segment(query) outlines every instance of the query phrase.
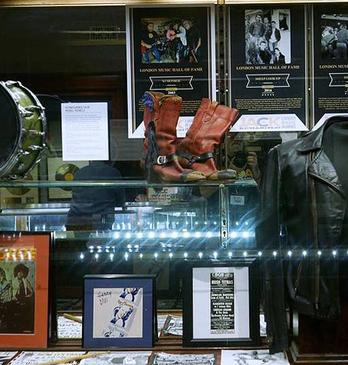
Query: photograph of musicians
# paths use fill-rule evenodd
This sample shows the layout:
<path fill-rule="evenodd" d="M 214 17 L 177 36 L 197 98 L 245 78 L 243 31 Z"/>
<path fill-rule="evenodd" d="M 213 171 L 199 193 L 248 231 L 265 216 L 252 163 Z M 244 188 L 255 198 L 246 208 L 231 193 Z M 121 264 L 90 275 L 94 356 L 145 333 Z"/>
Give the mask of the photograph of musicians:
<path fill-rule="evenodd" d="M 143 32 L 141 42 L 141 51 L 143 59 L 143 62 L 148 63 L 150 63 L 150 54 L 152 54 L 156 61 L 159 62 L 161 61 L 161 56 L 157 46 L 159 43 L 159 38 L 158 34 L 154 31 L 154 23 L 149 22 L 151 23 L 148 23 L 145 31 Z"/>
<path fill-rule="evenodd" d="M 31 283 L 28 277 L 29 273 L 29 268 L 21 263 L 16 265 L 13 271 L 14 279 L 12 283 L 13 289 L 13 299 L 11 307 L 12 311 L 13 322 L 11 326 L 16 332 L 33 332 L 34 328 L 34 291 Z"/>
<path fill-rule="evenodd" d="M 183 27 L 184 27 L 186 31 L 186 35 L 188 52 L 188 58 L 190 63 L 198 63 L 199 57 L 199 51 L 202 43 L 201 36 L 200 32 L 197 26 L 193 24 L 194 23 L 190 20 L 188 19 L 183 21 Z"/>
<path fill-rule="evenodd" d="M 275 48 L 277 48 L 279 40 L 280 42 L 281 36 L 279 29 L 277 29 L 275 20 L 274 22 L 273 20 L 271 23 L 271 28 L 265 33 L 265 37 L 268 42 L 269 49 L 274 55 Z"/>
<path fill-rule="evenodd" d="M 273 64 L 278 65 L 284 65 L 285 63 L 285 56 L 280 52 L 279 48 L 275 48 L 274 53 L 273 60 Z"/>
<path fill-rule="evenodd" d="M 249 28 L 249 32 L 251 36 L 250 41 L 250 43 L 254 44 L 254 48 L 255 47 L 259 46 L 261 38 L 264 36 L 266 30 L 266 26 L 262 22 L 262 18 L 261 14 L 257 14 L 255 17 L 255 21 L 251 24 Z"/>
<path fill-rule="evenodd" d="M 271 53 L 267 48 L 267 46 L 266 41 L 261 41 L 260 43 L 260 47 L 258 56 L 258 60 L 260 64 L 270 64 L 272 58 L 272 54 Z"/>

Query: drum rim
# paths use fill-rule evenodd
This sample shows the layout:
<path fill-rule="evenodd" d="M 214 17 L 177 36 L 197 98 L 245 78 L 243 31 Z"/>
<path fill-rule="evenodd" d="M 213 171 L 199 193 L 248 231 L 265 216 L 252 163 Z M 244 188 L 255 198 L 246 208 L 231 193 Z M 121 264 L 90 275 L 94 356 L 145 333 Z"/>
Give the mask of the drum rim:
<path fill-rule="evenodd" d="M 14 85 L 20 88 L 22 88 L 37 105 L 41 109 L 39 110 L 42 126 L 42 130 L 43 134 L 41 139 L 42 145 L 42 149 L 38 151 L 38 154 L 35 162 L 32 167 L 25 172 L 23 177 L 40 161 L 44 152 L 46 148 L 47 122 L 45 113 L 45 109 L 39 100 L 33 92 L 26 87 L 22 85 L 21 81 L 15 81 L 9 80 L 7 81 L 0 81 L 0 85 L 5 89 L 11 100 L 16 110 L 17 115 L 20 123 L 19 134 L 16 141 L 16 146 L 11 154 L 3 166 L 0 166 L 0 179 L 16 179 L 17 177 L 15 174 L 11 176 L 11 171 L 15 166 L 18 162 L 19 155 L 22 148 L 23 132 L 22 128 L 24 124 L 24 117 L 21 113 L 17 106 L 17 104 L 13 97 L 13 92 L 9 89 L 8 85 Z"/>

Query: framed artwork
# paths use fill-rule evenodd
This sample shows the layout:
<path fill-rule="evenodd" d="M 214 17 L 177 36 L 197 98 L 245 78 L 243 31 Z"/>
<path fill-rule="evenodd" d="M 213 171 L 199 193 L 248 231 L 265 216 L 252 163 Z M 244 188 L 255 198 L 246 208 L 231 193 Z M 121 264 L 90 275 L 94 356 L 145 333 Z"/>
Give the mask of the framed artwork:
<path fill-rule="evenodd" d="M 49 256 L 51 240 L 51 234 L 42 232 L 29 233 L 25 232 L 3 232 L 0 236 L 0 348 L 47 348 L 48 336 L 49 294 Z"/>
<path fill-rule="evenodd" d="M 184 100 L 177 125 L 177 137 L 184 137 L 200 104 L 203 97 L 215 100 L 216 96 L 216 79 L 215 24 L 215 10 L 213 5 L 177 5 L 169 4 L 161 6 L 126 6 L 127 66 L 127 95 L 131 95 L 128 99 L 128 138 L 144 138 L 143 110 L 144 110 L 143 96 L 146 91 L 177 93 Z"/>
<path fill-rule="evenodd" d="M 189 267 L 184 281 L 185 285 L 183 315 L 183 346 L 240 346 L 257 345 L 259 338 L 259 306 L 257 288 L 256 266 L 253 260 L 236 261 L 225 263 L 202 262 Z"/>
<path fill-rule="evenodd" d="M 157 330 L 155 331 L 155 275 L 86 275 L 84 279 L 84 305 L 83 328 L 83 346 L 86 348 L 129 348 L 133 347 L 142 348 L 149 348 L 153 346 Z"/>

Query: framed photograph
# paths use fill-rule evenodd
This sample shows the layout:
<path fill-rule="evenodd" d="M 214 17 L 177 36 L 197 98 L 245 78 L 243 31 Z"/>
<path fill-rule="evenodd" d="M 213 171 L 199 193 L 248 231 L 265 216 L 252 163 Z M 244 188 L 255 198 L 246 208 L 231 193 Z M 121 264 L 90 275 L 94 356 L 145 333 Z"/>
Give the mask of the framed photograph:
<path fill-rule="evenodd" d="M 313 72 L 313 77 L 311 78 L 312 114 L 314 118 L 314 123 L 318 129 L 329 117 L 340 115 L 343 116 L 348 116 L 346 103 L 348 92 L 347 76 L 348 74 L 348 46 L 347 48 L 348 32 L 347 28 L 348 20 L 348 7 L 346 2 L 341 4 L 335 4 L 334 8 L 331 4 L 317 4 L 313 8 L 312 43 L 312 53 L 311 64 Z"/>
<path fill-rule="evenodd" d="M 47 348 L 48 336 L 49 296 L 48 292 L 49 284 L 49 256 L 51 240 L 51 234 L 40 232 L 31 233 L 23 232 L 3 232 L 0 236 L 0 348 Z"/>
<path fill-rule="evenodd" d="M 254 346 L 258 344 L 259 336 L 259 300 L 258 302 L 256 267 L 253 260 L 235 261 L 215 263 L 210 262 L 195 264 L 189 268 L 184 281 L 185 285 L 183 315 L 183 346 Z"/>
<path fill-rule="evenodd" d="M 290 132 L 307 131 L 308 107 L 306 90 L 308 89 L 306 39 L 306 19 L 304 6 L 254 5 L 229 5 L 229 42 L 230 46 L 228 50 L 230 63 L 228 64 L 229 72 L 230 105 L 238 109 L 240 113 L 239 120 L 231 127 L 231 132 Z"/>
<path fill-rule="evenodd" d="M 143 113 L 144 109 L 143 96 L 146 91 L 162 92 L 166 94 L 175 92 L 184 99 L 177 127 L 177 137 L 184 137 L 203 98 L 216 99 L 216 88 L 215 19 L 214 6 L 208 5 L 167 5 L 160 6 L 126 6 L 127 30 L 127 75 L 128 99 L 128 138 L 144 138 L 144 132 Z"/>
<path fill-rule="evenodd" d="M 155 331 L 155 275 L 86 275 L 84 279 L 84 305 L 83 328 L 83 346 L 86 348 L 152 348 L 156 334 Z"/>

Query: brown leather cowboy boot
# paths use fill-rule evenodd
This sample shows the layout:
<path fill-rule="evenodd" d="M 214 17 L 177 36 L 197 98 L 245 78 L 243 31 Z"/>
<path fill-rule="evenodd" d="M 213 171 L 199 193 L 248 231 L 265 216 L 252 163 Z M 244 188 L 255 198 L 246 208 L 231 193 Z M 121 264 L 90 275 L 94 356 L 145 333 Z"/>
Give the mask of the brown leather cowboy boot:
<path fill-rule="evenodd" d="M 146 160 L 146 167 L 153 170 L 163 181 L 173 182 L 177 181 L 190 182 L 206 179 L 203 173 L 194 171 L 191 169 L 183 169 L 178 162 L 176 154 L 176 127 L 178 122 L 182 101 L 181 97 L 176 96 L 164 95 L 157 100 L 157 97 L 148 92 L 147 96 L 152 95 L 155 108 L 154 119 L 148 123 L 146 131 L 148 150 Z M 157 101 L 158 103 L 158 114 L 157 111 Z"/>
<path fill-rule="evenodd" d="M 187 133 L 185 138 L 181 141 L 177 147 L 177 151 L 180 163 L 183 167 L 192 169 L 204 173 L 207 179 L 212 180 L 227 180 L 236 178 L 236 172 L 230 169 L 218 171 L 216 167 L 213 154 L 215 147 L 219 145 L 223 136 L 230 126 L 236 121 L 238 114 L 237 109 L 233 109 L 223 105 L 219 105 L 217 102 L 213 102 L 208 99 L 204 98 L 195 116 L 192 124 Z"/>

